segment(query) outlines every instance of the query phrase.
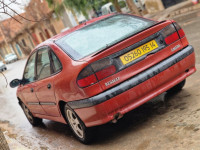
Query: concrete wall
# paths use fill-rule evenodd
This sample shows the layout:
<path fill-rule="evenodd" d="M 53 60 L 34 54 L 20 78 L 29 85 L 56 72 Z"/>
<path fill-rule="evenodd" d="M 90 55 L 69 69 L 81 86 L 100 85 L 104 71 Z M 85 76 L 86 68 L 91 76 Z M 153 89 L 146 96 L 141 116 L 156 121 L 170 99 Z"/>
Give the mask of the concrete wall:
<path fill-rule="evenodd" d="M 155 13 L 159 11 L 161 11 L 165 9 L 163 4 L 161 0 L 146 0 L 145 5 L 148 13 Z"/>

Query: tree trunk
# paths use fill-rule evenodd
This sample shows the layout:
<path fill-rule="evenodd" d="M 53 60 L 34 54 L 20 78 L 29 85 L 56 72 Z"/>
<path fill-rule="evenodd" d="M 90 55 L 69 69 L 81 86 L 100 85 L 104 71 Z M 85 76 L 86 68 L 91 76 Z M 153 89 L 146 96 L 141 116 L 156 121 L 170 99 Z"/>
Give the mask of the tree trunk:
<path fill-rule="evenodd" d="M 75 12 L 72 8 L 71 10 L 72 14 L 77 24 L 78 26 L 79 24 L 79 22 Z"/>
<path fill-rule="evenodd" d="M 117 12 L 121 13 L 122 12 L 118 2 L 118 0 L 112 0 L 112 2 Z"/>
<path fill-rule="evenodd" d="M 31 50 L 29 47 L 24 47 L 19 41 L 15 42 L 18 44 L 23 52 L 23 54 L 27 56 L 28 55 L 30 54 Z"/>
<path fill-rule="evenodd" d="M 135 15 L 141 16 L 141 13 L 139 12 L 137 7 L 133 1 L 134 0 L 126 0 L 128 6 L 132 14 L 137 14 Z"/>

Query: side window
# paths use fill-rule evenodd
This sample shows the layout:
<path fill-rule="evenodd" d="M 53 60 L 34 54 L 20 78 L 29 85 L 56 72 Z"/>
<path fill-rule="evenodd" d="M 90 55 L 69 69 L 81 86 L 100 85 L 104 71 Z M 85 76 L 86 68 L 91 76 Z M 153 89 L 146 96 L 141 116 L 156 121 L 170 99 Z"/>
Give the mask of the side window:
<path fill-rule="evenodd" d="M 51 51 L 52 61 L 54 68 L 54 73 L 57 72 L 59 72 L 62 68 L 62 66 L 59 60 L 55 54 L 53 54 L 55 53 Z"/>
<path fill-rule="evenodd" d="M 25 68 L 24 75 L 23 77 L 26 84 L 34 81 L 35 79 L 35 65 L 36 53 L 34 53 L 29 59 L 27 64 Z"/>
<path fill-rule="evenodd" d="M 49 52 L 47 48 L 43 48 L 45 49 L 42 49 L 38 51 L 37 60 L 37 79 L 40 80 L 44 78 L 49 77 L 51 74 L 51 69 L 49 55 L 48 51 Z"/>

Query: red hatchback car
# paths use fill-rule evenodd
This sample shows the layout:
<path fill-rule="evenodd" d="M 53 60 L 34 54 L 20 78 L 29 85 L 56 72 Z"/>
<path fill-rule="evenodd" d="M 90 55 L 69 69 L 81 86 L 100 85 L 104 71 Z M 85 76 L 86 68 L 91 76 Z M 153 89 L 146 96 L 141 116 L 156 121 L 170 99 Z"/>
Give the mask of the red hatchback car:
<path fill-rule="evenodd" d="M 101 125 L 111 121 L 115 122 L 119 119 L 126 113 L 132 110 L 164 92 L 171 89 L 175 90 L 180 89 L 184 86 L 185 79 L 196 71 L 195 64 L 195 56 L 193 47 L 189 45 L 184 32 L 178 24 L 174 21 L 170 20 L 158 22 L 140 17 L 126 14 L 113 14 L 97 18 L 62 33 L 44 42 L 35 48 L 30 55 L 26 64 L 22 80 L 16 79 L 9 83 L 11 87 L 18 87 L 17 96 L 19 103 L 24 111 L 27 118 L 32 125 L 37 125 L 42 122 L 42 118 L 56 121 L 64 123 L 68 123 L 74 134 L 81 142 L 85 143 L 89 142 L 91 135 L 91 131 L 89 127 Z"/>

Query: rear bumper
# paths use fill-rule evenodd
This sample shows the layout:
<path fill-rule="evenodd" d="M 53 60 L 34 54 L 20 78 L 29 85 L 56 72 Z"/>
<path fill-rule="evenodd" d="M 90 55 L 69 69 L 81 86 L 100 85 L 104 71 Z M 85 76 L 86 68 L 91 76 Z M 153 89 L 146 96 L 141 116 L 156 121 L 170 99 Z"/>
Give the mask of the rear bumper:
<path fill-rule="evenodd" d="M 177 84 L 196 71 L 195 66 L 195 61 L 194 50 L 192 46 L 188 46 L 167 59 L 148 69 L 141 73 L 110 89 L 93 97 L 87 99 L 69 102 L 68 104 L 71 108 L 75 109 L 76 112 L 88 127 L 103 124 L 113 119 L 113 115 L 117 113 L 123 114 L 141 105 L 151 99 L 166 91 Z"/>

